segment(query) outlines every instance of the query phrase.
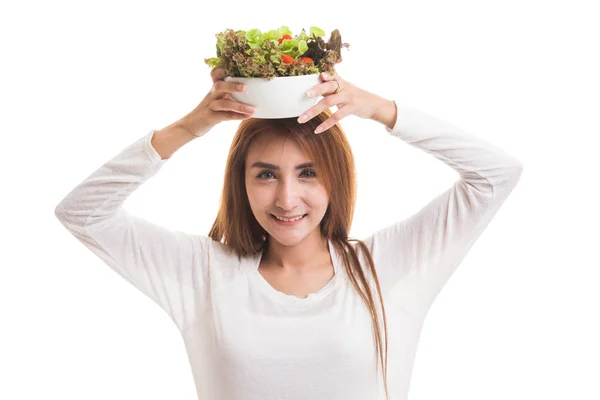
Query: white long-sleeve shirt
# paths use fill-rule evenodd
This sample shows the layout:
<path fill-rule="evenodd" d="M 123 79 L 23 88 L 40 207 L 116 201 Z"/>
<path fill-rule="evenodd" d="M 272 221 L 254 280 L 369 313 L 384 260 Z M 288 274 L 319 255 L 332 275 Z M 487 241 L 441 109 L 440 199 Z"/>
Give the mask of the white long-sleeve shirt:
<path fill-rule="evenodd" d="M 275 290 L 257 270 L 262 254 L 239 259 L 227 245 L 204 236 L 172 231 L 131 214 L 123 208 L 123 202 L 144 182 L 154 176 L 169 159 L 162 160 L 151 144 L 153 129 L 111 159 L 73 189 L 56 207 L 56 217 L 75 237 L 113 269 L 166 311 L 182 334 L 192 370 L 199 400 L 379 400 L 385 398 L 381 372 L 377 373 L 377 362 L 371 316 L 350 281 L 333 246 L 328 243 L 336 275 L 323 288 L 303 299 Z M 414 360 L 423 320 L 434 299 L 518 182 L 523 168 L 520 162 L 500 149 L 442 120 L 395 99 L 398 110 L 396 123 L 392 130 L 385 128 L 392 135 L 432 155 L 457 171 L 460 177 L 451 187 L 428 203 L 417 213 L 380 230 L 363 239 L 372 253 L 384 297 L 389 335 L 388 386 L 391 400 L 407 399 Z"/>

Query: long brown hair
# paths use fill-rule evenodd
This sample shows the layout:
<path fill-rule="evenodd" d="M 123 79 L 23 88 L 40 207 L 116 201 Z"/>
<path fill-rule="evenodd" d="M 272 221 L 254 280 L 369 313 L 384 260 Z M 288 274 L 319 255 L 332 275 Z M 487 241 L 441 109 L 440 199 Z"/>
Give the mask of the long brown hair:
<path fill-rule="evenodd" d="M 302 125 L 294 118 L 270 119 L 251 118 L 241 121 L 232 142 L 226 164 L 223 190 L 218 214 L 209 234 L 212 239 L 229 245 L 239 257 L 256 254 L 267 248 L 269 235 L 256 220 L 250 207 L 246 191 L 245 178 L 245 161 L 252 142 L 263 132 L 275 133 L 284 137 L 293 139 L 314 163 L 318 178 L 330 195 L 330 203 L 320 225 L 321 236 L 329 239 L 341 258 L 351 282 L 369 309 L 372 318 L 375 335 L 375 349 L 382 367 L 385 390 L 387 397 L 387 353 L 388 343 L 387 326 L 382 294 L 371 253 L 363 241 L 348 237 L 354 213 L 356 197 L 356 182 L 354 157 L 345 133 L 338 123 L 319 135 L 313 133 L 315 128 L 329 118 L 333 113 L 326 109 L 321 113 Z M 381 307 L 385 337 L 385 351 L 382 344 L 381 330 L 374 299 L 374 289 L 370 284 L 359 260 L 357 252 L 350 242 L 354 242 L 366 257 L 368 268 L 378 293 Z"/>

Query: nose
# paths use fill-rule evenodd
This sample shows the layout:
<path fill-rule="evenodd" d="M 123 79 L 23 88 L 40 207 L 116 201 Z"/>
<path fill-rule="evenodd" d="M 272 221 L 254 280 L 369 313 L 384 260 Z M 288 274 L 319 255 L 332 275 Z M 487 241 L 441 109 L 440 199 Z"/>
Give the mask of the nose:
<path fill-rule="evenodd" d="M 293 209 L 297 206 L 298 198 L 297 194 L 298 186 L 292 178 L 291 180 L 285 180 L 281 181 L 282 183 L 278 185 L 277 189 L 276 198 L 276 205 L 284 210 L 289 211 Z"/>

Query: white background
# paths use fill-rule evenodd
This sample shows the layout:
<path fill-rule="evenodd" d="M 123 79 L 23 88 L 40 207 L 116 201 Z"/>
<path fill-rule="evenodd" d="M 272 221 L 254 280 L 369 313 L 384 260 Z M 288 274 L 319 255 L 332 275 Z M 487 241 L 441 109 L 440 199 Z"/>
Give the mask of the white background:
<path fill-rule="evenodd" d="M 599 16 L 592 1 L 425 1 L 344 3 L 340 2 L 162 1 L 103 1 L 3 2 L 0 11 L 1 74 L 2 192 L 0 390 L 0 399 L 144 399 L 195 400 L 195 390 L 182 339 L 167 315 L 148 298 L 119 277 L 65 230 L 54 215 L 54 208 L 65 195 L 93 171 L 150 130 L 163 128 L 194 108 L 211 88 L 210 71 L 203 59 L 215 56 L 215 34 L 226 29 L 274 29 L 287 24 L 295 34 L 314 24 L 329 33 L 337 28 L 350 46 L 337 70 L 344 79 L 379 95 L 400 100 L 446 120 L 498 146 L 522 161 L 525 168 L 520 182 L 436 300 L 426 319 L 417 355 L 409 398 L 413 400 L 438 399 L 571 399 L 600 399 L 599 290 L 600 279 L 597 145 L 600 132 Z M 404 219 L 453 184 L 458 174 L 435 158 L 387 134 L 381 124 L 351 116 L 341 121 L 355 152 L 360 188 L 352 235 L 361 238 L 395 220 Z M 125 208 L 168 228 L 207 234 L 216 214 L 227 152 L 238 122 L 229 121 L 178 151 L 159 173 L 130 197 Z"/>

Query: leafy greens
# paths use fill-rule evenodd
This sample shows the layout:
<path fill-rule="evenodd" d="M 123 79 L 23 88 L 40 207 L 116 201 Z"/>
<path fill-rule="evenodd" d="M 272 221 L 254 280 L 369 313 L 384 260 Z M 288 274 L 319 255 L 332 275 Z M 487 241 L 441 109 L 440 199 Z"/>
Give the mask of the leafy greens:
<path fill-rule="evenodd" d="M 216 53 L 218 57 L 206 58 L 204 62 L 212 68 L 224 68 L 228 76 L 265 78 L 270 79 L 281 76 L 297 76 L 327 72 L 334 75 L 335 71 L 334 65 L 342 61 L 341 51 L 343 47 L 349 48 L 349 44 L 342 43 L 340 34 L 337 29 L 332 32 L 330 38 L 326 43 L 324 39 L 325 31 L 312 25 L 308 35 L 303 28 L 300 34 L 293 36 L 288 26 L 281 26 L 280 28 L 263 32 L 259 29 L 241 30 L 236 31 L 228 29 L 217 34 Z"/>

